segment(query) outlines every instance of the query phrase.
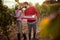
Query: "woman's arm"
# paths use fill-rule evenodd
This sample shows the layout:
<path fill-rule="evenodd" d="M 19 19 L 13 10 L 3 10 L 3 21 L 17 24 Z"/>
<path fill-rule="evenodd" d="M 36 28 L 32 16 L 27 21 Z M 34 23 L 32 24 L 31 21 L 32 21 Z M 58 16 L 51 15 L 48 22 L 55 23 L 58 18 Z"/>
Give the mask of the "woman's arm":
<path fill-rule="evenodd" d="M 17 15 L 14 17 L 19 18 L 21 16 L 22 12 L 20 11 L 14 13 Z"/>

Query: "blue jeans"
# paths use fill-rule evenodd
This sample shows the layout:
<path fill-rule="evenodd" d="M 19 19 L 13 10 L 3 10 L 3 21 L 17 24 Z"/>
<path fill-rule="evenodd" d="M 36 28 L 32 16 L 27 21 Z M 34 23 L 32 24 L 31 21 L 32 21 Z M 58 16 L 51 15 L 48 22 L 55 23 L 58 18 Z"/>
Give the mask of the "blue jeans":
<path fill-rule="evenodd" d="M 35 39 L 36 33 L 36 22 L 28 22 L 28 32 L 29 40 L 31 40 L 31 33 L 33 27 L 33 39 Z"/>
<path fill-rule="evenodd" d="M 21 21 L 17 21 L 18 33 L 21 33 L 22 35 L 22 22 Z"/>
<path fill-rule="evenodd" d="M 17 21 L 18 33 L 17 34 L 18 40 L 21 40 L 22 34 L 22 22 L 21 21 Z"/>

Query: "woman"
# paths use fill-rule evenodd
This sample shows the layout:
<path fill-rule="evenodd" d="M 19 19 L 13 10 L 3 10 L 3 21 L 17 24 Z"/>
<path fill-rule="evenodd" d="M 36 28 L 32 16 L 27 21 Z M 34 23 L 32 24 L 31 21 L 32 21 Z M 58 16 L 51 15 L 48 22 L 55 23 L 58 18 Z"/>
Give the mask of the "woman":
<path fill-rule="evenodd" d="M 18 40 L 21 40 L 22 34 L 22 25 L 21 18 L 22 14 L 21 7 L 19 4 L 16 8 L 15 13 L 15 15 L 17 23 L 18 30 L 17 37 L 18 35 Z"/>

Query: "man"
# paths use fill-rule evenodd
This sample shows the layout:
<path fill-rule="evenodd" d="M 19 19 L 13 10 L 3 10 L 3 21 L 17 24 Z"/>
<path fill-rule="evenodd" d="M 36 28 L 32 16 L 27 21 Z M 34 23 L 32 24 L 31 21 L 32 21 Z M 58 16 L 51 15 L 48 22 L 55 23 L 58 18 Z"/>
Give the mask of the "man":
<path fill-rule="evenodd" d="M 29 32 L 28 30 L 29 40 L 31 40 L 31 33 L 33 27 L 33 40 L 35 40 L 36 32 L 36 17 L 38 17 L 38 13 L 37 9 L 33 6 L 31 6 L 27 3 L 29 2 L 24 2 L 24 6 L 26 9 L 24 11 L 25 18 L 27 19 L 28 24 L 28 28 Z"/>

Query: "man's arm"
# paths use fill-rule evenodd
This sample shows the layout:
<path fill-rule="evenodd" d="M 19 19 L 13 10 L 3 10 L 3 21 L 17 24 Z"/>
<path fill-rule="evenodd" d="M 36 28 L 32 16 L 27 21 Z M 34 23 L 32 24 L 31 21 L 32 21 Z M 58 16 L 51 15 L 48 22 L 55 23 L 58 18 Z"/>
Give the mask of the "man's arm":
<path fill-rule="evenodd" d="M 39 14 L 38 11 L 34 6 L 34 11 L 36 16 L 36 20 L 40 19 L 39 18 Z"/>
<path fill-rule="evenodd" d="M 34 11 L 37 17 L 39 16 L 38 10 L 34 7 L 33 6 L 34 10 Z"/>

